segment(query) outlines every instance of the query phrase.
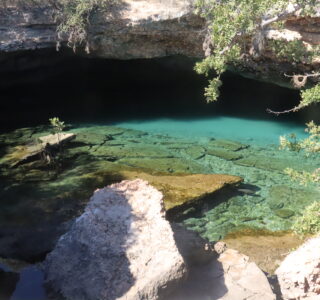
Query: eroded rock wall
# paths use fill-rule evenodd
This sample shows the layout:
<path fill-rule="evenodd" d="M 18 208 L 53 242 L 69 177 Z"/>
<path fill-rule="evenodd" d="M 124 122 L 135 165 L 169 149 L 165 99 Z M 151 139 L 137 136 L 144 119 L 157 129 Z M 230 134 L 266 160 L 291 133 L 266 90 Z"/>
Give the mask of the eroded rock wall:
<path fill-rule="evenodd" d="M 117 4 L 110 7 L 108 11 L 95 15 L 91 23 L 89 35 L 90 55 L 94 57 L 121 59 L 151 58 L 178 55 L 182 55 L 199 59 L 205 55 L 202 46 L 206 31 L 206 24 L 205 20 L 194 14 L 193 4 L 195 0 L 119 0 Z M 40 7 L 32 6 L 21 8 L 10 6 L 5 9 L 0 7 L 0 53 L 14 52 L 44 48 L 56 48 L 57 42 L 56 23 L 55 19 L 56 11 L 54 7 L 44 6 Z M 297 73 L 311 72 L 319 66 L 319 59 L 315 59 L 312 63 L 302 62 L 291 63 L 285 58 L 280 58 L 267 48 L 259 58 L 249 59 L 240 66 L 236 67 L 235 71 L 244 75 L 266 81 L 289 85 L 289 79 L 284 77 L 284 73 Z M 288 19 L 283 30 L 270 30 L 266 36 L 270 39 L 290 41 L 294 38 L 302 41 L 311 47 L 320 44 L 320 19 L 318 15 L 312 18 L 304 18 L 296 17 Z M 66 45 L 67 36 L 60 41 L 62 46 Z M 83 55 L 88 55 L 79 48 L 76 53 Z"/>

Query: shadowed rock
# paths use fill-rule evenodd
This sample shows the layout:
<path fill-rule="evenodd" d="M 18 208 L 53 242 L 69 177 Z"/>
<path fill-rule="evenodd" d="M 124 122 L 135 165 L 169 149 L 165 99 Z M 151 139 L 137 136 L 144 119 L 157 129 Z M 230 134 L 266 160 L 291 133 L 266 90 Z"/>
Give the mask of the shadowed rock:
<path fill-rule="evenodd" d="M 47 283 L 55 290 L 59 292 L 68 299 L 80 300 L 101 299 L 107 300 L 118 299 L 157 299 L 166 297 L 186 275 L 186 270 L 184 262 L 175 244 L 170 224 L 165 220 L 162 198 L 162 194 L 142 180 L 138 179 L 133 181 L 124 181 L 96 191 L 91 199 L 84 212 L 74 223 L 70 231 L 61 237 L 56 247 L 47 257 L 44 266 Z"/>
<path fill-rule="evenodd" d="M 1 159 L 1 163 L 8 164 L 12 167 L 16 167 L 21 164 L 29 162 L 41 158 L 41 154 L 45 151 L 49 151 L 50 148 L 58 147 L 60 145 L 69 141 L 70 141 L 76 137 L 76 135 L 72 133 L 59 133 L 53 134 L 47 136 L 39 137 L 39 142 L 34 144 L 28 145 L 17 146 L 13 148 L 12 152 L 6 155 Z"/>

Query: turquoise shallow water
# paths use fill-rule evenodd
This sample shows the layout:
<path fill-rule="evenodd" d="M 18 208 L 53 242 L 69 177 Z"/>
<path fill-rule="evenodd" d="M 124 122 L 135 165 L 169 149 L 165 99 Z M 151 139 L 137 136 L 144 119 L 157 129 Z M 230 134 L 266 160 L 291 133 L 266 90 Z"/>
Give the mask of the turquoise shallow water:
<path fill-rule="evenodd" d="M 170 136 L 176 136 L 182 138 L 193 139 L 197 140 L 203 138 L 218 138 L 234 140 L 255 145 L 261 145 L 278 144 L 280 135 L 289 134 L 295 132 L 298 138 L 303 138 L 307 136 L 304 130 L 303 124 L 299 124 L 292 122 L 281 121 L 281 117 L 276 121 L 257 120 L 232 117 L 213 117 L 211 118 L 187 119 L 175 119 L 163 118 L 148 120 L 133 120 L 129 122 L 122 122 L 114 123 L 116 126 L 144 131 L 155 134 L 166 134 Z"/>
<path fill-rule="evenodd" d="M 317 188 L 313 186 L 303 187 L 292 181 L 282 172 L 287 166 L 299 170 L 313 170 L 320 163 L 318 155 L 307 158 L 305 154 L 279 150 L 279 136 L 295 133 L 299 139 L 307 137 L 303 124 L 281 121 L 280 117 L 272 121 L 258 120 L 230 117 L 215 117 L 210 118 L 178 120 L 172 119 L 159 119 L 144 121 L 135 121 L 116 123 L 116 126 L 138 130 L 142 130 L 152 134 L 164 135 L 170 137 L 176 137 L 185 141 L 193 141 L 196 145 L 207 149 L 207 154 L 210 152 L 210 140 L 229 140 L 242 143 L 251 146 L 246 149 L 232 151 L 239 156 L 231 159 L 223 155 L 212 156 L 206 155 L 196 161 L 207 167 L 207 173 L 218 173 L 236 175 L 244 178 L 244 193 L 237 195 L 231 195 L 221 200 L 217 199 L 213 202 L 206 204 L 196 216 L 187 216 L 183 222 L 190 228 L 197 231 L 205 237 L 213 241 L 223 237 L 229 232 L 245 227 L 249 227 L 274 231 L 290 229 L 293 221 L 302 213 L 305 206 L 320 199 Z M 179 139 L 174 141 L 179 144 Z"/>
<path fill-rule="evenodd" d="M 284 167 L 290 167 L 300 170 L 312 170 L 320 165 L 320 156 L 307 157 L 301 152 L 279 151 L 278 146 L 279 136 L 295 132 L 299 138 L 306 137 L 303 124 L 288 122 L 258 120 L 230 117 L 215 117 L 194 119 L 165 119 L 165 118 L 119 122 L 111 124 L 80 123 L 74 124 L 67 131 L 77 134 L 76 138 L 65 146 L 62 166 L 45 167 L 36 161 L 24 163 L 16 167 L 10 167 L 10 156 L 20 145 L 28 145 L 41 136 L 51 133 L 47 125 L 30 128 L 21 128 L 0 136 L 1 146 L 0 151 L 0 207 L 0 233 L 4 237 L 0 242 L 0 256 L 7 257 L 13 254 L 15 258 L 33 261 L 41 260 L 54 244 L 54 240 L 66 230 L 69 220 L 80 214 L 90 196 L 96 188 L 121 180 L 121 176 L 114 175 L 122 168 L 147 169 L 152 172 L 183 173 L 227 174 L 240 176 L 245 180 L 241 186 L 209 197 L 200 208 L 183 211 L 178 220 L 210 241 L 217 241 L 232 232 L 247 228 L 275 231 L 288 230 L 296 218 L 303 213 L 304 208 L 313 202 L 320 200 L 319 190 L 314 186 L 302 187 L 291 181 L 283 172 Z M 44 292 L 39 286 L 43 276 L 32 270 L 22 274 L 11 299 L 27 300 L 29 292 L 28 287 L 33 288 L 33 284 L 37 284 L 35 299 L 43 299 Z M 25 286 L 25 275 L 35 280 L 31 283 L 27 279 Z"/>

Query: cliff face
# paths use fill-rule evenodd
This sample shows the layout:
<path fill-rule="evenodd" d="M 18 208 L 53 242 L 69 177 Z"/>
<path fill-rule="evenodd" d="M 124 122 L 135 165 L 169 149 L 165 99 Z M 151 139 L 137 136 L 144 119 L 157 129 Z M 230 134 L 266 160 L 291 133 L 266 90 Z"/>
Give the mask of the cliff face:
<path fill-rule="evenodd" d="M 90 27 L 89 42 L 91 51 L 90 55 L 96 57 L 119 59 L 150 58 L 179 55 L 184 55 L 190 57 L 203 57 L 204 53 L 202 48 L 205 32 L 205 21 L 193 13 L 193 0 L 122 0 L 112 7 L 108 11 L 95 16 Z M 0 9 L 0 54 L 6 52 L 13 52 L 43 48 L 56 48 L 57 37 L 56 33 L 55 10 L 51 7 L 41 7 L 31 6 L 22 9 L 12 6 L 5 9 Z M 247 61 L 244 66 L 238 67 L 236 71 L 249 76 L 279 83 L 283 79 L 281 74 L 293 72 L 299 73 L 312 71 L 319 62 L 315 61 L 311 64 L 300 63 L 292 64 L 283 59 L 277 58 L 272 51 L 266 50 L 259 59 Z M 283 39 L 289 41 L 293 38 L 299 39 L 310 45 L 320 45 L 320 17 L 313 18 L 294 18 L 287 21 L 285 27 L 282 31 L 272 30 L 268 33 L 268 39 Z"/>
<path fill-rule="evenodd" d="M 192 57 L 202 56 L 202 50 L 203 30 L 205 21 L 192 13 L 192 4 L 187 0 L 125 0 L 110 8 L 108 12 L 96 16 L 90 28 L 90 41 L 91 54 L 96 57 L 123 59 L 160 57 L 180 54 Z M 0 12 L 0 51 L 8 52 L 52 47 L 56 47 L 56 24 L 54 18 L 54 9 L 50 7 L 31 7 L 23 9 L 12 6 L 5 11 Z"/>

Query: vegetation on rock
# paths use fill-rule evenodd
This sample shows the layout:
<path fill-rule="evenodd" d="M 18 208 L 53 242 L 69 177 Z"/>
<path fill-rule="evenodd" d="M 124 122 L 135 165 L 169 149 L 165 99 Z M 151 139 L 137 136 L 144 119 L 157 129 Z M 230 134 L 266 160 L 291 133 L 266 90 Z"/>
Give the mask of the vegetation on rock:
<path fill-rule="evenodd" d="M 300 235 L 311 234 L 316 234 L 320 232 L 320 202 L 314 202 L 314 203 L 307 207 L 304 213 L 301 217 L 297 218 L 292 228 L 296 233 Z"/>
<path fill-rule="evenodd" d="M 312 154 L 316 153 L 320 151 L 320 126 L 316 125 L 312 120 L 311 122 L 307 123 L 307 128 L 304 130 L 310 135 L 305 139 L 301 140 L 297 140 L 296 134 L 291 134 L 287 136 L 280 136 L 280 150 L 301 151 L 305 151 L 308 156 Z M 296 181 L 303 185 L 307 185 L 309 183 L 313 183 L 320 184 L 320 168 L 315 169 L 313 172 L 302 171 L 298 171 L 291 168 L 287 168 L 283 171 L 288 175 L 295 181 Z"/>
<path fill-rule="evenodd" d="M 57 30 L 59 39 L 65 33 L 68 37 L 68 44 L 75 51 L 77 46 L 86 43 L 86 51 L 89 52 L 88 32 L 91 20 L 93 13 L 100 10 L 104 10 L 113 2 L 116 0 L 58 0 L 60 7 L 58 17 L 59 24 Z"/>
<path fill-rule="evenodd" d="M 61 40 L 65 40 L 66 36 L 68 46 L 73 48 L 74 52 L 76 50 L 77 46 L 84 45 L 87 52 L 89 52 L 89 43 L 88 34 L 93 15 L 99 11 L 106 10 L 111 4 L 116 2 L 116 0 L 4 0 L 0 3 L 0 7 L 6 9 L 12 5 L 20 7 L 24 7 L 38 6 L 42 7 L 49 6 L 54 8 L 57 25 L 57 49 L 59 49 Z"/>
<path fill-rule="evenodd" d="M 309 137 L 305 139 L 301 140 L 297 140 L 296 135 L 292 134 L 288 136 L 280 136 L 280 149 L 285 150 L 295 151 L 299 151 L 303 150 L 309 155 L 320 151 L 320 126 L 318 126 L 313 122 L 308 123 L 305 131 L 309 133 Z M 293 224 L 292 228 L 296 233 L 300 235 L 311 234 L 316 234 L 320 232 L 320 202 L 315 202 L 306 208 L 302 216 L 296 219 L 295 223 Z M 285 173 L 290 176 L 292 180 L 296 181 L 303 185 L 308 185 L 306 184 L 312 183 L 316 184 L 320 187 L 320 168 L 315 169 L 313 172 L 302 171 L 298 171 L 291 168 L 285 168 Z"/>
<path fill-rule="evenodd" d="M 315 13 L 316 9 L 319 4 L 319 0 L 292 0 L 288 1 L 280 0 L 226 0 L 222 1 L 210 0 L 197 0 L 196 5 L 196 12 L 207 20 L 208 26 L 208 30 L 204 44 L 205 56 L 207 57 L 195 65 L 195 69 L 198 73 L 208 75 L 213 70 L 216 76 L 209 81 L 209 85 L 205 90 L 205 95 L 208 102 L 217 100 L 221 83 L 221 76 L 226 70 L 228 65 L 238 66 L 247 62 L 253 59 L 259 59 L 267 48 L 272 50 L 280 58 L 284 58 L 289 62 L 294 63 L 298 62 L 305 63 L 311 59 L 319 55 L 319 51 L 318 47 L 311 47 L 297 38 L 290 39 L 269 40 L 267 36 L 271 29 L 280 30 L 283 28 L 285 20 L 291 17 L 304 16 L 311 16 Z M 289 110 L 282 112 L 274 112 L 277 114 L 296 111 L 313 103 L 320 102 L 320 85 L 315 86 L 301 91 L 301 102 L 295 107 Z M 295 87 L 301 88 L 305 86 L 309 77 L 316 79 L 320 76 L 318 72 L 312 72 L 309 74 L 287 75 L 291 77 Z"/>

